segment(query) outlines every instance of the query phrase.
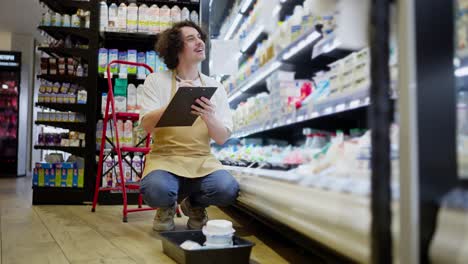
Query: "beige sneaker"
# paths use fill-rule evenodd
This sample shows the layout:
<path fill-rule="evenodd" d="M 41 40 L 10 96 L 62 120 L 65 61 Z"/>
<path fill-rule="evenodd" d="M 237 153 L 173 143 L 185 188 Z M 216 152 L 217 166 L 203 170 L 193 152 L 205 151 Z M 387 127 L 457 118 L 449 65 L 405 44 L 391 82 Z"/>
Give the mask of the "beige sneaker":
<path fill-rule="evenodd" d="M 189 219 L 187 223 L 187 228 L 190 229 L 201 229 L 205 225 L 208 220 L 208 216 L 206 211 L 204 207 L 192 207 L 188 197 L 181 202 L 180 206 L 182 211 L 185 215 L 189 217 Z"/>
<path fill-rule="evenodd" d="M 153 230 L 160 232 L 165 231 L 171 231 L 175 229 L 174 216 L 176 212 L 176 204 L 174 204 L 174 206 L 170 208 L 158 208 L 155 216 L 153 222 Z"/>

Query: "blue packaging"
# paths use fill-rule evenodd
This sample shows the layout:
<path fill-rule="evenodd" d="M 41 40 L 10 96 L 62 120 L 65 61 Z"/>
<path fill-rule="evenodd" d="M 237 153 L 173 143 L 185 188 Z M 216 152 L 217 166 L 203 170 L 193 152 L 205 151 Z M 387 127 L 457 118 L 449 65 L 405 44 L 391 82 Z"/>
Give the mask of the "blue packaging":
<path fill-rule="evenodd" d="M 127 51 L 120 51 L 118 57 L 118 59 L 122 61 L 126 61 L 128 60 L 128 56 Z M 127 68 L 128 70 L 128 65 L 124 64 L 119 64 L 119 73 L 123 74 L 127 74 L 128 73 Z"/>
<path fill-rule="evenodd" d="M 144 52 L 138 52 L 137 57 L 137 62 L 140 63 L 146 64 L 146 56 Z M 140 75 L 146 75 L 146 68 L 141 66 L 139 66 L 138 69 L 137 74 Z"/>
<path fill-rule="evenodd" d="M 115 60 L 118 60 L 118 55 L 119 53 L 117 49 L 110 49 L 109 52 L 109 63 Z M 118 73 L 119 69 L 119 65 L 117 64 L 112 64 L 111 67 L 111 73 L 116 74 Z"/>
<path fill-rule="evenodd" d="M 39 175 L 38 168 L 34 168 L 33 171 L 33 186 L 38 186 L 39 184 Z"/>
<path fill-rule="evenodd" d="M 146 54 L 146 64 L 148 64 L 153 70 L 153 72 L 157 72 L 157 66 L 156 64 L 157 56 L 155 51 L 148 51 Z M 149 74 L 149 72 L 147 69 L 146 73 Z"/>

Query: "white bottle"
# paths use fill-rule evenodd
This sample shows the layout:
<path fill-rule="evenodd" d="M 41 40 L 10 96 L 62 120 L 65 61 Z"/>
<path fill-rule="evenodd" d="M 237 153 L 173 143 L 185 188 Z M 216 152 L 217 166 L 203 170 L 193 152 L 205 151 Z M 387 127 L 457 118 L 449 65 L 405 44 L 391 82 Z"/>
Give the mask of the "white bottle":
<path fill-rule="evenodd" d="M 112 157 L 108 156 L 104 162 L 103 165 L 102 176 L 103 174 L 102 183 L 102 187 L 115 187 L 116 181 L 113 179 L 115 179 L 115 175 L 113 171 L 109 171 L 112 167 L 114 163 Z M 106 174 L 104 173 L 109 172 Z"/>
<path fill-rule="evenodd" d="M 171 25 L 172 25 L 181 21 L 181 10 L 176 4 L 171 10 Z"/>
<path fill-rule="evenodd" d="M 137 32 L 138 30 L 139 17 L 141 18 L 139 15 L 139 10 L 138 6 L 134 3 L 132 3 L 128 6 L 127 11 L 127 31 L 130 32 Z"/>
<path fill-rule="evenodd" d="M 171 19 L 170 16 L 170 10 L 168 6 L 166 5 L 164 5 L 160 10 L 160 30 L 161 32 L 169 28 Z"/>
<path fill-rule="evenodd" d="M 198 13 L 194 10 L 193 10 L 190 15 L 190 20 L 198 25 L 199 23 L 199 17 Z"/>
<path fill-rule="evenodd" d="M 125 161 L 122 162 L 124 175 L 124 179 L 126 183 L 131 182 L 132 182 L 132 170 L 131 168 L 132 160 L 128 155 L 126 158 L 125 156 Z"/>
<path fill-rule="evenodd" d="M 294 12 L 292 17 L 291 18 L 291 26 L 290 30 L 291 34 L 291 41 L 293 41 L 298 37 L 299 37 L 302 31 L 302 24 L 303 10 L 302 6 L 298 5 L 296 5 L 294 9 Z"/>
<path fill-rule="evenodd" d="M 144 94 L 144 88 L 143 84 L 139 84 L 136 90 L 136 112 L 139 113 L 142 108 L 142 103 L 144 99 L 145 95 Z"/>
<path fill-rule="evenodd" d="M 118 155 L 115 155 L 114 158 L 114 165 L 115 163 L 114 172 L 116 181 L 116 185 L 119 186 L 121 183 L 120 173 L 120 169 L 118 164 L 119 158 L 118 160 Z"/>
<path fill-rule="evenodd" d="M 190 19 L 190 11 L 185 7 L 184 7 L 181 12 L 181 21 L 191 20 Z"/>
<path fill-rule="evenodd" d="M 135 155 L 132 161 L 132 167 L 136 170 L 134 171 L 132 171 L 132 181 L 135 182 L 139 182 L 141 178 L 142 168 L 142 161 L 140 157 Z M 136 171 L 136 173 L 134 172 Z"/>
<path fill-rule="evenodd" d="M 101 112 L 104 117 L 105 114 L 106 107 L 107 101 L 107 93 L 102 93 L 101 102 Z"/>
<path fill-rule="evenodd" d="M 117 130 L 119 139 L 119 143 L 121 147 L 124 146 L 123 143 L 124 139 L 123 141 L 124 131 L 124 122 L 122 120 L 118 120 L 117 123 Z M 115 144 L 117 143 L 115 142 L 114 142 Z"/>
<path fill-rule="evenodd" d="M 51 26 L 52 24 L 51 25 L 52 16 L 50 10 L 49 11 L 44 13 L 43 26 Z"/>
<path fill-rule="evenodd" d="M 109 120 L 106 127 L 106 135 L 115 145 L 115 130 L 112 125 L 112 122 Z M 105 148 L 107 150 L 111 149 L 111 145 L 106 139 Z"/>
<path fill-rule="evenodd" d="M 133 84 L 129 84 L 127 88 L 127 112 L 135 112 L 137 105 L 137 89 L 135 85 Z"/>
<path fill-rule="evenodd" d="M 117 4 L 113 3 L 109 6 L 108 13 L 108 31 L 116 31 L 117 29 L 118 10 Z"/>
<path fill-rule="evenodd" d="M 138 25 L 138 32 L 148 32 L 148 17 L 149 19 L 148 12 L 148 6 L 145 4 L 143 4 L 139 6 L 138 11 L 139 20 Z"/>
<path fill-rule="evenodd" d="M 149 32 L 155 34 L 159 33 L 160 31 L 160 10 L 158 6 L 154 4 L 149 8 L 148 13 Z"/>
<path fill-rule="evenodd" d="M 100 32 L 105 31 L 108 25 L 108 18 L 109 20 L 108 13 L 108 7 L 106 2 L 105 1 L 101 1 L 100 4 Z"/>
<path fill-rule="evenodd" d="M 132 121 L 128 120 L 126 122 L 125 120 L 123 131 L 123 146 L 132 147 L 133 139 L 133 125 Z"/>
<path fill-rule="evenodd" d="M 127 7 L 125 3 L 121 3 L 118 8 L 118 14 L 117 27 L 119 31 L 126 32 L 127 30 Z"/>

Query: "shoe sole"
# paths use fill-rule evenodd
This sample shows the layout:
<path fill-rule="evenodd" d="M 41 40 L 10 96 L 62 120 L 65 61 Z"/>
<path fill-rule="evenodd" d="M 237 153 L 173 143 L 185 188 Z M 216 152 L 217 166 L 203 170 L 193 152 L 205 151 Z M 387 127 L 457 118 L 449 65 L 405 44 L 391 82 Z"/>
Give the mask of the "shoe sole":
<path fill-rule="evenodd" d="M 175 223 L 173 222 L 169 224 L 161 224 L 153 223 L 153 230 L 159 232 L 170 231 L 174 231 L 175 229 Z"/>

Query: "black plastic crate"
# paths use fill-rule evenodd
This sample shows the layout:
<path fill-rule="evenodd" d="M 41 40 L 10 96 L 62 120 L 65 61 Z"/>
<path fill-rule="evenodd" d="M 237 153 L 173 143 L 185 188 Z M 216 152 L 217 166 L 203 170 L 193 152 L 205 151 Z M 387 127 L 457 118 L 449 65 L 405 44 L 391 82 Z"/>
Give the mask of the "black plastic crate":
<path fill-rule="evenodd" d="M 202 232 L 203 231 L 179 231 L 163 232 L 159 234 L 162 236 L 163 248 L 163 252 L 178 263 L 183 264 L 197 264 L 201 263 L 208 264 L 215 264 L 219 263 L 226 264 L 240 264 L 249 263 L 251 250 L 254 245 L 254 243 L 236 236 L 233 236 L 233 246 L 226 248 L 212 248 L 193 250 L 186 250 L 180 247 L 181 244 L 187 240 L 190 240 L 199 243 L 201 246 L 206 240 Z"/>

